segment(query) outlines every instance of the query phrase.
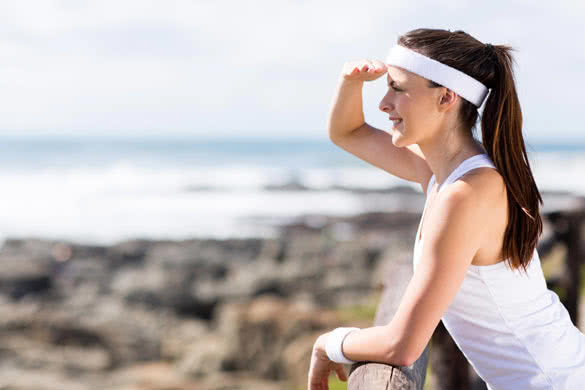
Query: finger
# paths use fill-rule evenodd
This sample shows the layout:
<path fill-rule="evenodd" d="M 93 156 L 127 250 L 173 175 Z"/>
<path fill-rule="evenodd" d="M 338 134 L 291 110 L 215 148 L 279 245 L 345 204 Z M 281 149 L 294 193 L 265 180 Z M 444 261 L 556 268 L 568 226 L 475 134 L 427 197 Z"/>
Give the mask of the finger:
<path fill-rule="evenodd" d="M 368 73 L 372 73 L 376 72 L 376 65 L 370 60 L 366 60 L 366 61 L 368 65 L 368 69 L 367 71 Z"/>
<path fill-rule="evenodd" d="M 347 64 L 345 68 L 344 73 L 347 75 L 351 75 L 357 73 L 358 70 L 357 67 L 352 64 Z"/>
<path fill-rule="evenodd" d="M 347 375 L 345 371 L 345 369 L 343 365 L 339 364 L 340 365 L 336 365 L 335 369 L 337 376 L 337 378 L 341 381 L 347 381 Z"/>
<path fill-rule="evenodd" d="M 372 60 L 372 67 L 374 68 L 374 72 L 378 74 L 385 73 L 387 69 L 385 65 L 379 61 Z"/>
<path fill-rule="evenodd" d="M 372 62 L 376 68 L 377 71 L 386 71 L 387 69 L 387 65 L 383 62 L 379 60 L 375 60 L 375 58 Z"/>
<path fill-rule="evenodd" d="M 321 382 L 316 382 L 310 378 L 309 381 L 308 386 L 308 390 L 321 390 Z"/>
<path fill-rule="evenodd" d="M 362 61 L 362 65 L 361 70 L 365 72 L 369 72 L 371 66 L 370 62 L 366 59 L 365 59 L 363 60 Z"/>
<path fill-rule="evenodd" d="M 343 70 L 343 74 L 346 75 L 353 75 L 359 73 L 358 64 L 355 62 L 348 62 L 344 64 Z"/>
<path fill-rule="evenodd" d="M 321 390 L 324 388 L 323 385 L 323 376 L 319 375 L 315 375 L 312 371 L 309 375 L 308 384 L 308 389 L 311 390 Z"/>

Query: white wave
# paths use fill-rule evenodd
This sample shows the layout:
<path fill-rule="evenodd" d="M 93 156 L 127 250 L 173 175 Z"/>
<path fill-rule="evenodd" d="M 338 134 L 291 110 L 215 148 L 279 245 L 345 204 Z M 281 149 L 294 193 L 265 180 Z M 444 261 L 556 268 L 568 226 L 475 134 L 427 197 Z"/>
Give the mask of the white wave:
<path fill-rule="evenodd" d="M 255 224 L 249 217 L 284 219 L 306 214 L 350 215 L 366 211 L 406 209 L 411 206 L 402 203 L 403 197 L 389 195 L 365 197 L 348 191 L 331 190 L 336 187 L 381 189 L 399 185 L 411 186 L 420 192 L 420 185 L 402 180 L 371 166 L 319 167 L 298 169 L 234 163 L 217 166 L 143 166 L 127 161 L 101 167 L 66 166 L 40 170 L 0 170 L 0 182 L 2 186 L 0 209 L 0 238 L 13 237 L 41 237 L 85 242 L 110 243 L 130 238 L 177 239 L 192 237 L 240 237 L 275 234 L 271 226 Z M 585 196 L 585 154 L 556 152 L 532 155 L 531 164 L 536 182 L 541 190 L 564 190 Z M 263 188 L 268 185 L 282 185 L 294 181 L 316 191 L 267 191 Z"/>

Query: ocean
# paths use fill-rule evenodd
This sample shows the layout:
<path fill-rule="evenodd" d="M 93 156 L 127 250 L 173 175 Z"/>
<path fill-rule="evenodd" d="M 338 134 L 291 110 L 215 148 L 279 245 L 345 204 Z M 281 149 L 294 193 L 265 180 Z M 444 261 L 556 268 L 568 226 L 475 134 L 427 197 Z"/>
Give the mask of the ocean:
<path fill-rule="evenodd" d="M 397 187 L 410 187 L 420 192 L 420 186 L 393 176 L 360 160 L 326 140 L 300 139 L 204 139 L 192 137 L 15 137 L 2 136 L 0 140 L 0 181 L 2 185 L 0 213 L 0 240 L 8 238 L 39 238 L 107 245 L 129 239 L 161 239 L 269 237 L 277 233 L 273 225 L 307 214 L 352 215 L 368 211 L 390 211 L 404 209 L 404 205 L 393 204 L 390 196 L 387 202 L 368 204 L 352 189 L 381 190 Z M 585 142 L 560 144 L 527 144 L 527 152 L 539 190 L 568 191 L 585 196 Z"/>

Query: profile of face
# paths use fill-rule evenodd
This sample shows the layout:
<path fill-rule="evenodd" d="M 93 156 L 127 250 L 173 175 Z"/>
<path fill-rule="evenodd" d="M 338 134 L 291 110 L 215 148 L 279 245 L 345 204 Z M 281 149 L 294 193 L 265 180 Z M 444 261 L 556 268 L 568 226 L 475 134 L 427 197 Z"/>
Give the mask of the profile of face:
<path fill-rule="evenodd" d="M 437 88 L 430 88 L 428 80 L 416 74 L 399 67 L 388 65 L 387 77 L 388 87 L 387 92 L 379 104 L 379 109 L 389 115 L 389 120 L 393 121 L 392 133 L 393 145 L 401 147 L 416 143 L 434 134 L 441 129 L 447 117 L 446 112 L 451 111 L 451 115 L 456 110 L 450 110 L 454 106 L 457 95 L 445 87 Z"/>

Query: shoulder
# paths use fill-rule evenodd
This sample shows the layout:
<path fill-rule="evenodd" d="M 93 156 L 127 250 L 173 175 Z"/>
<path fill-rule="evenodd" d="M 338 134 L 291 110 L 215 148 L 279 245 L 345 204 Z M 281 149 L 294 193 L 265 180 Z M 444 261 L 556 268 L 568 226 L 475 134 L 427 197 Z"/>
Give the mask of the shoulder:
<path fill-rule="evenodd" d="M 501 199 L 506 190 L 506 186 L 503 177 L 496 169 L 489 167 L 479 167 L 471 170 L 467 172 L 445 188 L 441 193 L 441 203 L 451 203 L 466 200 L 473 203 L 473 200 L 481 202 L 496 202 Z"/>
<path fill-rule="evenodd" d="M 495 169 L 488 167 L 482 167 L 471 170 L 447 187 L 443 198 L 443 202 L 459 204 L 463 201 L 465 205 L 472 206 L 472 205 L 488 207 L 492 207 L 506 199 L 506 186 L 502 175 Z"/>
<path fill-rule="evenodd" d="M 451 252 L 458 248 L 466 247 L 470 254 L 479 249 L 482 243 L 484 235 L 489 227 L 495 209 L 503 205 L 506 200 L 504 180 L 498 172 L 491 168 L 478 168 L 469 172 L 445 188 L 437 198 L 437 206 L 428 218 L 433 221 L 429 225 L 427 239 L 434 242 L 429 244 Z"/>

